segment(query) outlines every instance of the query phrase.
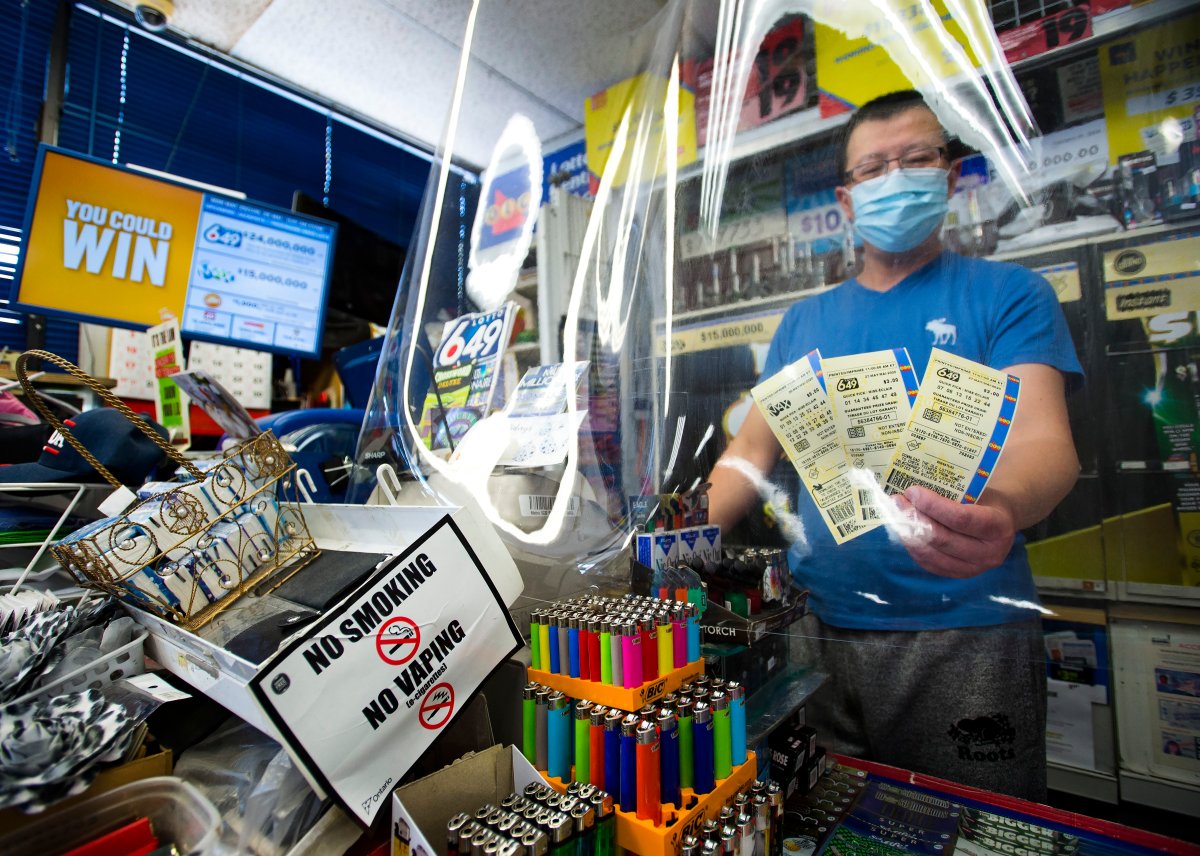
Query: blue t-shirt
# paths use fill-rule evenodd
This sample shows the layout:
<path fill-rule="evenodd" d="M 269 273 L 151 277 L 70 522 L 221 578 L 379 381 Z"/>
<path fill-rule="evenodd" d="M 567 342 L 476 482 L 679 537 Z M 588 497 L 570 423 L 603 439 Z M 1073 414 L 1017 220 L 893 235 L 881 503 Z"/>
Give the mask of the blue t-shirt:
<path fill-rule="evenodd" d="M 1049 365 L 1065 373 L 1070 387 L 1083 377 L 1056 295 L 1046 281 L 1022 266 L 963 257 L 947 251 L 885 292 L 870 291 L 853 279 L 826 293 L 797 302 L 786 313 L 771 343 L 762 377 L 769 377 L 817 347 L 824 358 L 906 347 L 918 378 L 922 378 L 933 346 L 998 369 L 1029 362 Z M 946 579 L 920 568 L 882 526 L 840 546 L 836 545 L 806 490 L 801 489 L 797 507 L 810 543 L 793 545 L 788 557 L 798 583 L 811 590 L 810 606 L 825 623 L 845 628 L 911 630 L 993 625 L 1024 619 L 1038 599 L 1020 535 L 1003 565 L 967 580 Z"/>

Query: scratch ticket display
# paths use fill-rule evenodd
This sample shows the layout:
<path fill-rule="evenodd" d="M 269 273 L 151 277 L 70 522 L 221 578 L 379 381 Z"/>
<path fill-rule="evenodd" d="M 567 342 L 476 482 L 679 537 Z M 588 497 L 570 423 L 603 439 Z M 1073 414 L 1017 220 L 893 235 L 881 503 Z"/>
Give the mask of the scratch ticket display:
<path fill-rule="evenodd" d="M 847 541 L 878 524 L 863 524 L 855 491 L 849 479 L 850 466 L 839 437 L 831 406 L 820 373 L 821 360 L 818 351 L 813 351 L 754 388 L 752 394 L 758 407 L 805 484 L 837 544 Z"/>
<path fill-rule="evenodd" d="M 899 440 L 895 455 L 884 481 L 884 491 L 890 494 L 900 493 L 913 484 L 925 487 L 956 502 L 973 503 L 978 500 L 1002 452 L 1017 406 L 1020 379 L 935 348 L 931 356 L 906 428 Z"/>
<path fill-rule="evenodd" d="M 918 382 L 906 349 L 898 348 L 862 354 L 823 359 L 821 363 L 838 433 L 852 468 L 870 470 L 877 482 L 881 482 L 891 463 L 898 439 L 908 423 L 912 402 L 918 394 Z M 872 520 L 878 517 L 869 497 L 860 491 L 859 499 L 864 519 Z"/>

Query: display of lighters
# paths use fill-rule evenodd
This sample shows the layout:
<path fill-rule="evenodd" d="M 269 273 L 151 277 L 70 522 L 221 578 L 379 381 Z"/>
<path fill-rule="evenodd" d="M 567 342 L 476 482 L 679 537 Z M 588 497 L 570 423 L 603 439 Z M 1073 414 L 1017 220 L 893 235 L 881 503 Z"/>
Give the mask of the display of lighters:
<path fill-rule="evenodd" d="M 623 668 L 623 647 L 621 623 L 619 618 L 611 618 L 608 622 L 610 627 L 611 667 L 611 685 L 624 687 Z"/>
<path fill-rule="evenodd" d="M 714 775 L 717 780 L 727 778 L 732 771 L 731 757 L 732 741 L 730 732 L 729 701 L 728 695 L 722 690 L 718 690 L 712 693 L 711 700 L 713 731 L 713 752 Z"/>
<path fill-rule="evenodd" d="M 589 781 L 590 775 L 590 729 L 592 704 L 585 700 L 580 700 L 574 706 L 574 753 L 575 765 L 573 778 L 578 781 L 585 782 Z"/>
<path fill-rule="evenodd" d="M 613 675 L 612 644 L 611 622 L 605 618 L 599 620 L 598 642 L 600 661 L 600 680 L 603 685 L 614 685 Z"/>
<path fill-rule="evenodd" d="M 605 747 L 605 720 L 608 714 L 608 709 L 600 705 L 593 705 L 590 714 L 589 737 L 589 783 L 601 789 L 606 788 Z M 577 773 L 576 779 L 581 780 Z"/>
<path fill-rule="evenodd" d="M 531 613 L 530 620 L 530 634 L 531 668 L 537 670 L 541 670 L 544 668 L 541 662 L 541 654 L 542 648 L 540 642 L 539 623 L 541 615 L 540 611 L 536 610 Z"/>
<path fill-rule="evenodd" d="M 531 669 L 609 686 L 636 689 L 699 660 L 699 613 L 696 607 L 687 603 L 638 597 L 612 598 L 582 596 L 558 602 L 555 607 L 536 611 L 530 623 Z M 635 653 L 641 660 L 635 664 L 632 659 Z"/>
<path fill-rule="evenodd" d="M 631 621 L 622 625 L 621 630 L 622 656 L 624 680 L 624 688 L 630 689 L 640 686 L 643 682 L 643 670 L 644 662 L 641 651 L 642 645 L 639 622 Z"/>
<path fill-rule="evenodd" d="M 713 733 L 712 712 L 707 702 L 697 701 L 693 715 L 693 782 L 692 789 L 699 794 L 706 794 L 712 791 L 715 785 L 714 776 L 713 741 L 714 737 Z"/>
<path fill-rule="evenodd" d="M 745 688 L 738 683 L 730 681 L 726 686 L 730 701 L 731 745 L 731 764 L 736 768 L 747 761 L 747 737 Z"/>
<path fill-rule="evenodd" d="M 643 720 L 637 725 L 636 736 L 636 773 L 637 785 L 636 814 L 639 819 L 651 821 L 656 824 L 661 822 L 660 782 L 661 770 L 659 758 L 660 741 L 657 728 L 654 723 Z"/>
<path fill-rule="evenodd" d="M 522 690 L 522 751 L 529 763 L 536 765 L 537 761 L 537 694 L 539 687 L 536 683 L 529 683 Z"/>
<path fill-rule="evenodd" d="M 665 804 L 669 803 L 678 808 L 682 807 L 682 796 L 679 782 L 680 776 L 679 744 L 678 737 L 678 724 L 674 713 L 668 709 L 661 709 L 655 721 L 659 731 L 660 751 L 660 776 L 661 790 L 660 801 Z"/>
<path fill-rule="evenodd" d="M 621 710 L 613 709 L 606 714 L 604 722 L 604 788 L 615 794 L 619 794 L 621 778 L 621 722 L 625 715 Z"/>
<path fill-rule="evenodd" d="M 485 805 L 476 810 L 473 815 L 459 814 L 450 819 L 446 831 L 447 852 L 453 856 L 475 856 L 479 854 L 503 856 L 614 856 L 616 850 L 611 796 L 588 785 L 589 792 L 578 791 L 562 796 L 544 785 L 531 784 L 520 794 L 510 794 L 502 800 L 499 806 Z"/>
<path fill-rule="evenodd" d="M 643 660 L 642 671 L 642 682 L 655 681 L 659 678 L 657 636 L 657 621 L 652 614 L 642 615 L 639 622 L 641 651 Z"/>
<path fill-rule="evenodd" d="M 570 748 L 571 743 L 570 700 L 562 693 L 557 691 L 549 695 L 547 732 L 548 754 L 547 768 L 550 775 L 565 780 L 570 778 Z"/>
<path fill-rule="evenodd" d="M 542 659 L 543 663 L 548 662 L 550 672 L 556 674 L 561 673 L 561 655 L 559 643 L 559 634 L 558 617 L 555 612 L 547 616 L 547 632 L 544 638 L 546 647 Z"/>
<path fill-rule="evenodd" d="M 569 677 L 580 678 L 580 659 L 578 617 L 572 616 L 567 619 Z"/>
<path fill-rule="evenodd" d="M 693 722 L 694 701 L 689 696 L 680 698 L 677 709 L 677 725 L 680 775 L 679 779 L 680 787 L 692 789 L 694 785 L 694 755 Z"/>
<path fill-rule="evenodd" d="M 673 625 L 671 621 L 671 615 L 668 610 L 662 609 L 656 615 L 657 645 L 657 669 L 659 675 L 666 675 L 675 669 L 674 656 Z"/>
<path fill-rule="evenodd" d="M 639 718 L 634 714 L 629 714 L 622 720 L 621 731 L 621 758 L 620 787 L 618 797 L 620 809 L 627 812 L 636 812 L 637 800 L 636 737 Z"/>
<path fill-rule="evenodd" d="M 547 730 L 548 712 L 548 700 L 552 691 L 547 687 L 539 686 L 536 692 L 535 758 L 534 765 L 538 770 L 548 769 L 548 734 Z"/>

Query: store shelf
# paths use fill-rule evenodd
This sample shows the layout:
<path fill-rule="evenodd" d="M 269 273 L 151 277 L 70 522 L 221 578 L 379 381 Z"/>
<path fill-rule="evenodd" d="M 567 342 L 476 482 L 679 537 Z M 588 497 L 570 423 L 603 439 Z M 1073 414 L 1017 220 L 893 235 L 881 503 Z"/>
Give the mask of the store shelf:
<path fill-rule="evenodd" d="M 1047 766 L 1047 785 L 1050 790 L 1066 793 L 1115 805 L 1119 802 L 1118 782 L 1115 776 L 1057 764 L 1050 762 Z"/>
<path fill-rule="evenodd" d="M 1039 592 L 1046 594 L 1066 595 L 1088 599 L 1103 600 L 1111 599 L 1112 586 L 1105 579 L 1083 579 L 1062 577 L 1040 576 L 1034 576 L 1034 582 Z"/>
<path fill-rule="evenodd" d="M 1121 770 L 1119 777 L 1119 789 L 1122 800 L 1195 817 L 1200 803 L 1200 788 L 1177 782 L 1173 782 Z"/>
<path fill-rule="evenodd" d="M 1170 606 L 1200 606 L 1200 587 L 1137 582 L 1129 580 L 1122 580 L 1115 583 L 1118 599 L 1123 600 L 1162 604 Z"/>
<path fill-rule="evenodd" d="M 730 164 L 740 160 L 787 146 L 793 146 L 810 137 L 828 133 L 844 125 L 850 117 L 850 112 L 822 119 L 818 106 L 789 114 L 767 124 L 737 132 L 728 153 L 728 160 Z M 709 153 L 706 147 L 698 153 L 697 160 L 679 170 L 676 182 L 681 183 L 700 176 Z"/>

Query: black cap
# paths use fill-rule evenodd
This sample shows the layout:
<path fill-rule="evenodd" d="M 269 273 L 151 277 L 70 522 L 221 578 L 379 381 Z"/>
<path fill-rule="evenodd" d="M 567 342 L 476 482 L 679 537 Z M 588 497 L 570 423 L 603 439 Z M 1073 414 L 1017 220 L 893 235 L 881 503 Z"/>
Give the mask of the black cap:
<path fill-rule="evenodd" d="M 163 451 L 123 414 L 113 408 L 97 408 L 64 420 L 64 424 L 75 438 L 123 484 L 135 486 L 142 484 L 153 469 L 164 457 Z M 0 483 L 102 483 L 104 479 L 71 445 L 57 430 L 48 440 L 37 462 L 0 466 Z M 166 428 L 147 418 L 146 423 L 165 440 L 168 436 Z"/>

